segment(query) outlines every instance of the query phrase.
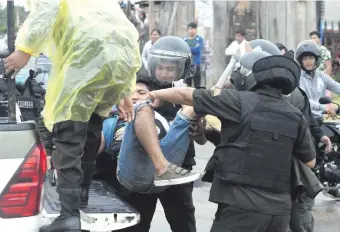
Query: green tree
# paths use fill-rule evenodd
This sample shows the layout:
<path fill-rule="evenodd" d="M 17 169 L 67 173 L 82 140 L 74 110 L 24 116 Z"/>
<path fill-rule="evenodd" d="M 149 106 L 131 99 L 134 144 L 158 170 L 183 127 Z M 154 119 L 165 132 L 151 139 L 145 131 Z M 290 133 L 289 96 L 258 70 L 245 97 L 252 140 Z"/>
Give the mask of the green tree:
<path fill-rule="evenodd" d="M 1 3 L 0 6 L 0 33 L 6 33 L 7 31 L 7 7 L 4 7 Z M 27 17 L 28 16 L 28 12 L 26 12 L 24 7 L 20 6 L 15 6 L 15 15 L 16 13 L 15 21 L 16 19 L 15 25 L 19 25 L 23 23 Z"/>

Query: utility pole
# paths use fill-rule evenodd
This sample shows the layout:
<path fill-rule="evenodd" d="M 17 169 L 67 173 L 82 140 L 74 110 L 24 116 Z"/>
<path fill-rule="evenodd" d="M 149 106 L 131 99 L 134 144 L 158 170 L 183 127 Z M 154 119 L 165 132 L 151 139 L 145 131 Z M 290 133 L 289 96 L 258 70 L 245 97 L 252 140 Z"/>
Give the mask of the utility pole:
<path fill-rule="evenodd" d="M 228 42 L 229 38 L 233 36 L 233 16 L 234 10 L 237 5 L 240 1 L 223 1 L 219 0 L 217 1 L 213 1 L 213 11 L 214 13 L 213 26 L 213 76 L 215 78 L 208 80 L 208 86 L 212 86 L 216 84 L 217 81 L 225 69 L 227 65 L 227 58 L 225 55 L 225 50 L 229 44 Z"/>

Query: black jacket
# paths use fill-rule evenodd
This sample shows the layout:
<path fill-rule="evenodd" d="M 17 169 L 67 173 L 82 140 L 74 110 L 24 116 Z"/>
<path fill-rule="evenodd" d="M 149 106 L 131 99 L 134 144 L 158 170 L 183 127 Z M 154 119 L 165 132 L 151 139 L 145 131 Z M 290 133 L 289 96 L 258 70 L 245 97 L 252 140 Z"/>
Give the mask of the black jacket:
<path fill-rule="evenodd" d="M 306 119 L 309 125 L 312 136 L 314 137 L 317 142 L 319 142 L 322 137 L 326 135 L 324 133 L 322 130 L 315 119 L 312 115 L 311 111 L 308 97 L 304 91 L 300 88 L 299 87 L 294 90 L 286 100 L 301 111 Z"/>
<path fill-rule="evenodd" d="M 304 193 L 310 198 L 314 199 L 318 193 L 322 191 L 324 187 L 323 186 L 311 169 L 299 160 L 294 157 L 293 156 L 292 167 L 291 180 L 292 180 L 291 184 L 292 194 L 293 200 L 294 200 Z"/>

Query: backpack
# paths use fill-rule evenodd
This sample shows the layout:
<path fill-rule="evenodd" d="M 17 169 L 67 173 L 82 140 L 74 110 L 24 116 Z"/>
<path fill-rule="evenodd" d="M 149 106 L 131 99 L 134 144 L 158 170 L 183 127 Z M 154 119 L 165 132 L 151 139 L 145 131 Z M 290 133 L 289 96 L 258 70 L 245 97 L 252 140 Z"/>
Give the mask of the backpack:
<path fill-rule="evenodd" d="M 23 121 L 31 120 L 38 121 L 40 117 L 41 112 L 44 106 L 44 99 L 46 91 L 40 86 L 34 78 L 35 71 L 30 70 L 30 77 L 28 78 L 24 87 L 20 87 L 16 86 L 16 100 L 21 112 Z M 3 78 L 0 78 L 0 101 L 7 101 L 9 96 L 9 90 L 7 80 Z"/>

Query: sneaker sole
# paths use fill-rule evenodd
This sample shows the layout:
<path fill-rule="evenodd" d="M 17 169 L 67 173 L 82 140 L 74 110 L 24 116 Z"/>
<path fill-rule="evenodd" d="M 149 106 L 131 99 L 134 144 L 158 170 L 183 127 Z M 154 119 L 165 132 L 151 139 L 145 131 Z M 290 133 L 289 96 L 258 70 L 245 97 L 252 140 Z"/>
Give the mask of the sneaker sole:
<path fill-rule="evenodd" d="M 200 178 L 201 176 L 201 174 L 200 173 L 196 173 L 194 174 L 186 177 L 173 179 L 164 180 L 160 180 L 154 181 L 154 186 L 160 187 L 165 186 L 178 185 L 187 183 L 192 182 Z"/>

